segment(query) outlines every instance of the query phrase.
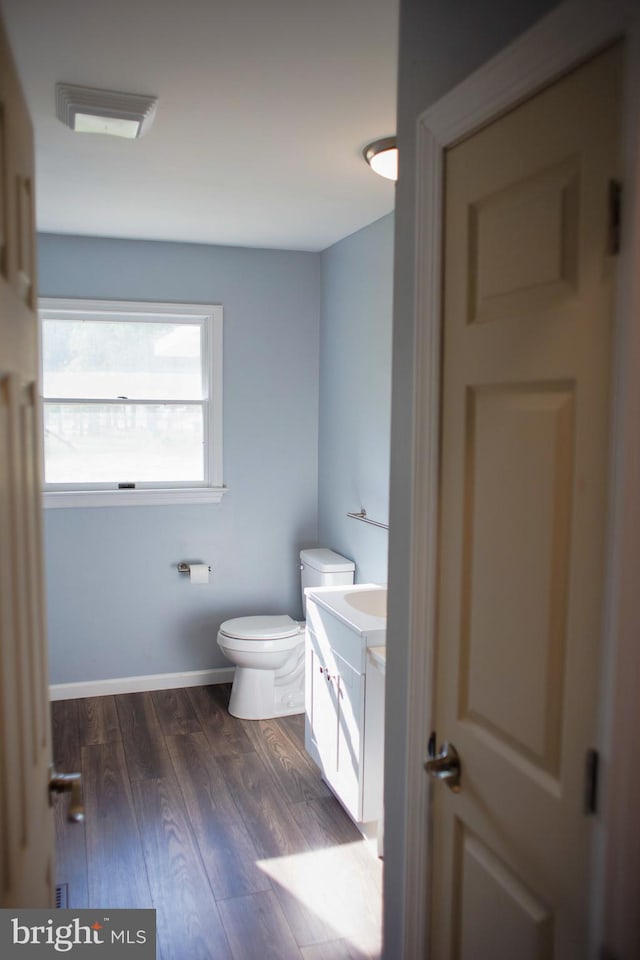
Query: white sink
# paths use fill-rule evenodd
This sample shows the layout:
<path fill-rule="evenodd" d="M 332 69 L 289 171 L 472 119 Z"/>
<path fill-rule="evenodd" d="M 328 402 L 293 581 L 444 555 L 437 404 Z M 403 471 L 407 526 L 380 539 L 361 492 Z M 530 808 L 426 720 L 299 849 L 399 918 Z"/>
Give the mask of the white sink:
<path fill-rule="evenodd" d="M 344 598 L 345 602 L 355 609 L 368 615 L 387 619 L 387 589 L 384 588 L 362 591 L 353 591 L 345 593 Z"/>
<path fill-rule="evenodd" d="M 306 588 L 307 599 L 340 620 L 351 630 L 366 640 L 365 646 L 384 645 L 386 641 L 387 603 L 387 590 L 384 584 L 369 583 L 350 585 Z M 319 627 L 321 633 L 325 627 Z"/>

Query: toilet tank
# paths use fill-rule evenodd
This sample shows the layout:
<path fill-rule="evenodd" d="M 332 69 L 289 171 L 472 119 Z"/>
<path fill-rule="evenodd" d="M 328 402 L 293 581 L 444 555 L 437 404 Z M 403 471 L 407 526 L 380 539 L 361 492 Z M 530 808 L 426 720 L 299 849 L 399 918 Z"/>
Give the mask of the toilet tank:
<path fill-rule="evenodd" d="M 301 571 L 301 579 L 303 614 L 306 618 L 306 605 L 305 588 L 317 586 L 333 586 L 348 585 L 354 583 L 355 564 L 350 560 L 327 548 L 313 548 L 300 551 Z"/>

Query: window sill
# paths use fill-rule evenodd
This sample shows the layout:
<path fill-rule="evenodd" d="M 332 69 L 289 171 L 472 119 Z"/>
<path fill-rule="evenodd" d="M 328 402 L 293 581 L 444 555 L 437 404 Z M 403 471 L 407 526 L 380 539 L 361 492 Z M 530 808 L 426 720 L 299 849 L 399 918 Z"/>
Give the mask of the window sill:
<path fill-rule="evenodd" d="M 147 506 L 219 503 L 228 488 L 224 487 L 204 487 L 200 488 L 147 489 L 127 490 L 60 490 L 43 492 L 43 507 L 47 509 L 53 508 Z"/>

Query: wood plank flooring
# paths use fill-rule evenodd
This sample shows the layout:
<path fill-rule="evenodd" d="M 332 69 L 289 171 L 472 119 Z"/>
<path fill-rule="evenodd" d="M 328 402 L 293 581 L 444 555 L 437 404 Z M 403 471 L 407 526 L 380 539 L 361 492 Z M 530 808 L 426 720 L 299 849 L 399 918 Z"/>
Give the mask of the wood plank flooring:
<path fill-rule="evenodd" d="M 68 885 L 69 907 L 153 907 L 157 910 L 158 960 L 376 960 L 381 956 L 381 864 L 321 779 L 319 772 L 304 751 L 304 715 L 264 721 L 241 721 L 228 715 L 229 685 L 213 686 L 53 702 L 52 707 L 54 758 L 60 771 L 83 771 L 86 824 L 70 824 L 65 820 L 67 797 L 56 798 L 57 883 Z"/>

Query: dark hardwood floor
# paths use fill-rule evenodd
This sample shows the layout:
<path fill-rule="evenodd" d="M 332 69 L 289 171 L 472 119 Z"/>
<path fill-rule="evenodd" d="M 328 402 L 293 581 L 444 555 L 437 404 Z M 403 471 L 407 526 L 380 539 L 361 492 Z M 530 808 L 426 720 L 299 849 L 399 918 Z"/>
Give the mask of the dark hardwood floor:
<path fill-rule="evenodd" d="M 304 751 L 304 715 L 265 721 L 240 721 L 227 714 L 230 686 L 223 685 L 53 702 L 52 707 L 54 758 L 60 771 L 83 771 L 86 824 L 66 822 L 67 797 L 56 799 L 57 883 L 68 885 L 69 907 L 153 907 L 157 910 L 158 958 L 167 960 L 369 960 L 380 956 L 381 898 L 381 863 L 322 781 L 319 772 Z"/>

